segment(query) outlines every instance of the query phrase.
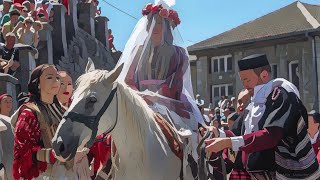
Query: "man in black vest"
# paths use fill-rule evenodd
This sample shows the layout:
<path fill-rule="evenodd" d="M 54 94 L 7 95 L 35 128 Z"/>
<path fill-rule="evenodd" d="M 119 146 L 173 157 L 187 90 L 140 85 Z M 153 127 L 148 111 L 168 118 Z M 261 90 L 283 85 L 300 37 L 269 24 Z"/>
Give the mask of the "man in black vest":
<path fill-rule="evenodd" d="M 248 89 L 253 95 L 251 102 L 245 110 L 242 132 L 245 135 L 228 138 L 215 138 L 207 141 L 207 151 L 212 152 L 218 152 L 226 148 L 231 148 L 235 151 L 242 151 L 242 156 L 244 167 L 250 174 L 253 179 L 320 179 L 320 174 L 319 165 L 311 145 L 307 131 L 308 118 L 306 109 L 302 103 L 297 88 L 291 83 L 283 79 L 275 79 L 270 81 L 271 68 L 267 59 L 266 55 L 255 54 L 238 61 L 238 65 L 240 70 L 239 75 L 245 89 Z"/>

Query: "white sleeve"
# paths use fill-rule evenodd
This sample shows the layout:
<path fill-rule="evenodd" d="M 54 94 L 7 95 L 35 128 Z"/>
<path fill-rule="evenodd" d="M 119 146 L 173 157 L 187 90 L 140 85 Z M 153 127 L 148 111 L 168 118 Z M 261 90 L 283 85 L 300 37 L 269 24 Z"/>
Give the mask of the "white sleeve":
<path fill-rule="evenodd" d="M 231 137 L 232 146 L 232 150 L 235 151 L 239 151 L 239 148 L 245 145 L 244 140 L 242 136 L 238 136 L 234 137 Z"/>
<path fill-rule="evenodd" d="M 219 138 L 225 138 L 226 136 L 225 132 L 223 130 L 219 129 L 218 129 L 220 136 L 219 134 Z"/>

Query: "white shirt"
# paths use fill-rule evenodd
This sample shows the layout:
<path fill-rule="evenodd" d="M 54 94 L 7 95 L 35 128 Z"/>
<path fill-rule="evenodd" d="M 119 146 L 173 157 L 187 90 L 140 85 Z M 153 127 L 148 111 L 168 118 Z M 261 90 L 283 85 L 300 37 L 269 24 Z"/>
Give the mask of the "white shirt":
<path fill-rule="evenodd" d="M 258 124 L 266 109 L 265 104 L 267 98 L 272 92 L 275 87 L 281 87 L 285 89 L 286 91 L 295 93 L 300 99 L 300 97 L 299 92 L 295 86 L 290 82 L 284 79 L 280 78 L 272 80 L 266 84 L 256 86 L 254 89 L 254 94 L 251 100 L 251 102 L 246 109 L 249 110 L 248 114 L 244 120 L 245 130 L 245 134 L 249 134 L 253 131 L 258 131 L 259 129 Z M 245 144 L 242 136 L 237 136 L 239 137 L 231 137 L 233 151 L 239 151 L 239 148 Z"/>
<path fill-rule="evenodd" d="M 313 138 L 310 137 L 311 144 L 315 144 L 319 135 L 319 129 L 316 134 L 315 134 Z"/>

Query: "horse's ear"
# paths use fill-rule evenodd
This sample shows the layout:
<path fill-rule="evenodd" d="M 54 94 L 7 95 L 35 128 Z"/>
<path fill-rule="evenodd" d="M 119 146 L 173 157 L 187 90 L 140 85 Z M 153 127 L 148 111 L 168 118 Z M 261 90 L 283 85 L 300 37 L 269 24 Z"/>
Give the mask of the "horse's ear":
<path fill-rule="evenodd" d="M 123 68 L 124 64 L 123 62 L 122 64 L 121 64 L 113 69 L 110 73 L 110 74 L 107 79 L 109 83 L 110 82 L 114 82 L 119 76 Z"/>
<path fill-rule="evenodd" d="M 88 61 L 85 69 L 85 73 L 87 73 L 91 72 L 95 70 L 95 67 L 93 62 L 90 57 L 89 59 L 88 57 Z"/>

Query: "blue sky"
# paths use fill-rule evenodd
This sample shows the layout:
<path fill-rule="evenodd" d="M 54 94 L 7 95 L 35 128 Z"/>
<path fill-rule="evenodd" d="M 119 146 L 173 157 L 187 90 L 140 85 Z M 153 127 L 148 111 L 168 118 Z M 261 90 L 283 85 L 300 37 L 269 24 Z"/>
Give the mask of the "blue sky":
<path fill-rule="evenodd" d="M 244 23 L 255 19 L 285 6 L 296 1 L 293 0 L 176 0 L 176 5 L 172 8 L 178 11 L 182 23 L 178 27 L 185 45 L 188 46 L 224 32 Z M 112 30 L 115 38 L 114 43 L 117 49 L 122 51 L 131 33 L 137 22 L 138 21 L 122 13 L 100 0 L 100 5 L 102 9 L 102 15 L 107 16 L 110 20 L 108 24 Z M 139 19 L 141 18 L 141 11 L 145 4 L 154 2 L 154 0 L 105 0 L 108 2 Z M 313 4 L 320 4 L 320 0 L 302 0 L 302 2 Z"/>

